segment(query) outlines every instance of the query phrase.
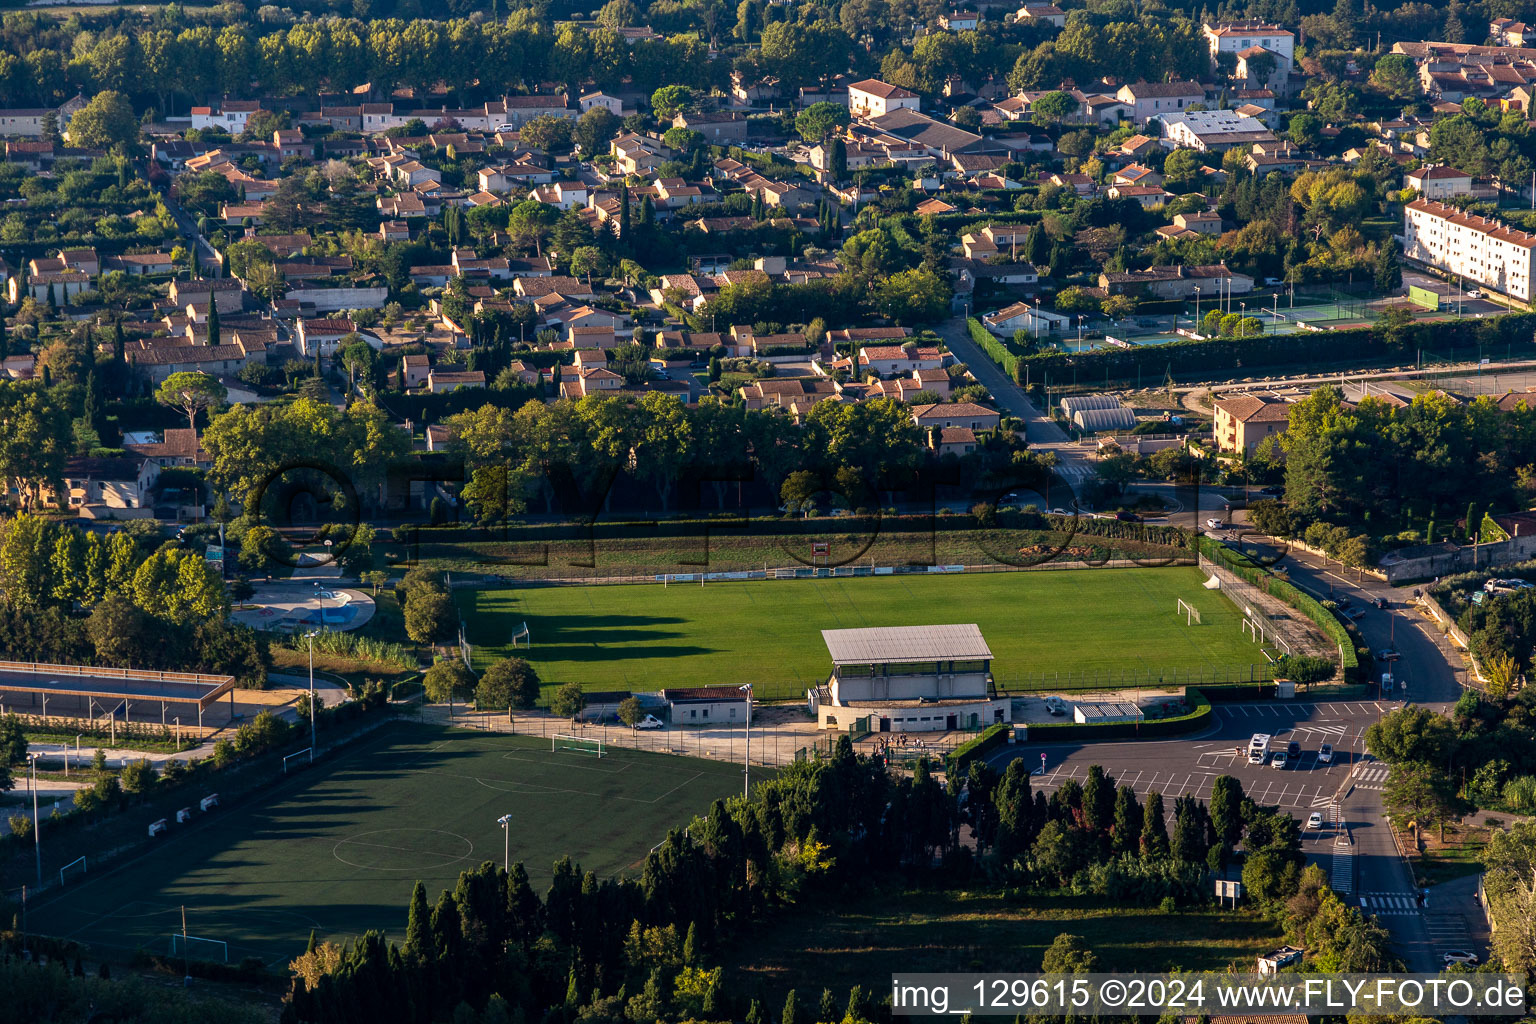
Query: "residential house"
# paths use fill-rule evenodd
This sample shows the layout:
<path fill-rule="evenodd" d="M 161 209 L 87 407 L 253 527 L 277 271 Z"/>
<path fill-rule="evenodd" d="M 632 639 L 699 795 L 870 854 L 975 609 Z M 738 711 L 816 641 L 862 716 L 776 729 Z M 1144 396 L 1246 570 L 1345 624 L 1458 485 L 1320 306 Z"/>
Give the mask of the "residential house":
<path fill-rule="evenodd" d="M 700 132 L 711 144 L 718 145 L 742 142 L 746 140 L 748 123 L 745 114 L 733 111 L 713 111 L 709 112 L 680 112 L 675 115 L 672 122 L 673 126 Z"/>
<path fill-rule="evenodd" d="M 1018 330 L 1037 336 L 1043 333 L 1062 333 L 1071 326 L 1071 316 L 1043 309 L 1028 303 L 1019 302 L 982 317 L 982 322 L 992 333 L 1004 337 L 1010 337 Z"/>
<path fill-rule="evenodd" d="M 233 136 L 242 134 L 250 117 L 260 109 L 259 102 L 252 100 L 226 100 L 216 107 L 208 106 L 193 106 L 190 112 L 192 128 L 200 131 L 211 128 L 224 131 Z"/>
<path fill-rule="evenodd" d="M 63 488 L 62 493 L 47 487 L 45 500 L 60 507 L 82 508 L 88 506 L 102 506 L 119 509 L 137 509 L 153 507 L 151 492 L 160 474 L 160 464 L 154 460 L 138 454 L 104 457 L 72 457 L 66 460 L 62 473 Z"/>
<path fill-rule="evenodd" d="M 850 112 L 859 117 L 878 117 L 899 109 L 920 110 L 920 96 L 906 89 L 874 79 L 866 79 L 849 85 L 848 100 Z"/>
<path fill-rule="evenodd" d="M 1137 124 L 1144 124 L 1153 117 L 1161 117 L 1167 113 L 1184 111 L 1189 105 L 1205 103 L 1205 91 L 1199 83 L 1190 81 L 1172 81 L 1168 82 L 1140 82 L 1124 85 L 1115 94 L 1117 99 L 1131 106 L 1131 115 Z"/>
<path fill-rule="evenodd" d="M 485 388 L 485 374 L 481 371 L 451 371 L 433 368 L 427 375 L 427 389 L 432 394 L 450 393 L 461 388 Z"/>
<path fill-rule="evenodd" d="M 952 32 L 973 31 L 977 30 L 983 16 L 977 12 L 967 11 L 951 11 L 939 16 L 940 27 Z"/>
<path fill-rule="evenodd" d="M 877 345 L 859 347 L 857 362 L 860 374 L 871 374 L 881 377 L 909 374 L 922 370 L 932 370 L 941 369 L 943 365 L 943 355 L 938 348 L 924 348 L 913 345 Z"/>
<path fill-rule="evenodd" d="M 914 406 L 911 411 L 914 423 L 921 429 L 963 427 L 974 431 L 995 429 L 999 426 L 1001 417 L 996 411 L 974 403 L 963 402 L 957 403 L 926 404 Z"/>
<path fill-rule="evenodd" d="M 1033 3 L 1035 4 L 1026 4 L 1018 9 L 1015 16 L 1015 21 L 1043 25 L 1049 25 L 1058 29 L 1065 28 L 1066 13 L 1061 8 L 1054 4 Z"/>
<path fill-rule="evenodd" d="M 1239 452 L 1250 455 L 1264 439 L 1282 433 L 1288 425 L 1290 403 L 1275 399 L 1243 394 L 1216 399 L 1214 406 L 1214 437 L 1221 452 Z"/>
<path fill-rule="evenodd" d="M 1446 165 L 1432 165 L 1419 168 L 1404 176 L 1404 187 L 1414 190 L 1424 199 L 1441 200 L 1470 193 L 1472 186 L 1472 176 Z"/>
<path fill-rule="evenodd" d="M 1242 295 L 1252 291 L 1255 282 L 1252 277 L 1232 270 L 1223 264 L 1198 266 L 1159 266 L 1140 271 L 1112 272 L 1101 272 L 1097 284 L 1109 294 L 1145 294 L 1164 299 L 1188 299 L 1198 292 L 1211 296 L 1219 294 Z"/>

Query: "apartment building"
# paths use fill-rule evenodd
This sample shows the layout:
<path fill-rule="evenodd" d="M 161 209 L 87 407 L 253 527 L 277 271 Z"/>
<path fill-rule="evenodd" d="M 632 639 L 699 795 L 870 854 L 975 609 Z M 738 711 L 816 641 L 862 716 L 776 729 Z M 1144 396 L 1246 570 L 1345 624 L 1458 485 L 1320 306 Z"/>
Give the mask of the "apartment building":
<path fill-rule="evenodd" d="M 1532 253 L 1536 248 L 1536 235 L 1514 229 L 1499 221 L 1467 214 L 1453 207 L 1427 199 L 1418 199 L 1406 205 L 1404 213 L 1404 256 L 1451 274 L 1459 275 L 1493 290 L 1523 301 L 1531 300 Z"/>

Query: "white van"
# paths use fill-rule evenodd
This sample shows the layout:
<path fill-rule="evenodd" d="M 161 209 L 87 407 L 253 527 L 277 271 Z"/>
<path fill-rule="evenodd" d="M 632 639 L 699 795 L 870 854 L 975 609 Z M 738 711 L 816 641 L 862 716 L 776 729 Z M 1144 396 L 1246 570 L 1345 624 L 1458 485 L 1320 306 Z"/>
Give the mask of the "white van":
<path fill-rule="evenodd" d="M 1255 734 L 1251 737 L 1248 749 L 1248 763 L 1255 765 L 1262 765 L 1267 761 L 1269 746 L 1272 737 L 1268 734 Z"/>

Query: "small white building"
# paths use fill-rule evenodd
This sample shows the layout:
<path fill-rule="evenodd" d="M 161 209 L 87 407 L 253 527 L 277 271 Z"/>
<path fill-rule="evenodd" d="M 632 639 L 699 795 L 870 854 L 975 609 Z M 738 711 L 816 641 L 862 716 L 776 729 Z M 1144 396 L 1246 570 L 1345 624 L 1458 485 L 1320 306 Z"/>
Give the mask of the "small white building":
<path fill-rule="evenodd" d="M 874 79 L 868 79 L 849 85 L 848 100 L 850 112 L 859 117 L 878 117 L 899 109 L 920 110 L 920 98 L 915 92 Z"/>
<path fill-rule="evenodd" d="M 1420 168 L 1405 175 L 1404 180 L 1405 187 L 1418 192 L 1424 199 L 1441 200 L 1470 193 L 1472 182 L 1472 176 L 1446 165 L 1434 165 Z"/>
<path fill-rule="evenodd" d="M 750 692 L 735 686 L 715 685 L 689 688 L 666 688 L 660 692 L 670 711 L 673 725 L 745 725 L 747 720 L 747 703 Z"/>
<path fill-rule="evenodd" d="M 983 324 L 995 334 L 1011 337 L 1015 331 L 1023 330 L 1033 335 L 1065 332 L 1071 324 L 1071 316 L 1042 309 L 1023 302 L 1019 302 L 982 317 Z"/>

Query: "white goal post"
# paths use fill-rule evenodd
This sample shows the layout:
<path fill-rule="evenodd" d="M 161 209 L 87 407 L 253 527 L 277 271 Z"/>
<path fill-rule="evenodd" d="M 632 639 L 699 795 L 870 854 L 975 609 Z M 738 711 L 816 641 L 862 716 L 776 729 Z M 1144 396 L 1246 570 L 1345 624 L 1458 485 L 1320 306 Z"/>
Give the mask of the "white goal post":
<path fill-rule="evenodd" d="M 66 885 L 70 881 L 84 876 L 87 872 L 87 856 L 82 856 L 60 868 L 59 874 L 60 886 Z"/>
<path fill-rule="evenodd" d="M 283 757 L 283 770 L 285 774 L 289 772 L 290 768 L 290 762 L 297 761 L 299 768 L 313 763 L 313 747 L 307 747 L 299 751 Z"/>
<path fill-rule="evenodd" d="M 605 756 L 605 746 L 602 740 L 579 737 L 563 734 L 555 734 L 552 738 L 552 753 L 564 750 L 586 753 L 592 753 L 600 758 Z"/>
<path fill-rule="evenodd" d="M 524 647 L 531 647 L 531 633 L 525 620 L 517 628 L 513 630 L 510 642 L 514 650 L 518 645 L 521 640 Z"/>
<path fill-rule="evenodd" d="M 227 941 L 223 940 L 204 938 L 176 933 L 171 934 L 171 954 L 199 960 L 210 961 L 216 959 L 220 962 L 228 963 Z"/>
<path fill-rule="evenodd" d="M 1177 599 L 1177 613 L 1186 616 L 1186 625 L 1201 624 L 1201 618 L 1199 610 L 1181 598 Z"/>

